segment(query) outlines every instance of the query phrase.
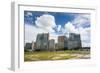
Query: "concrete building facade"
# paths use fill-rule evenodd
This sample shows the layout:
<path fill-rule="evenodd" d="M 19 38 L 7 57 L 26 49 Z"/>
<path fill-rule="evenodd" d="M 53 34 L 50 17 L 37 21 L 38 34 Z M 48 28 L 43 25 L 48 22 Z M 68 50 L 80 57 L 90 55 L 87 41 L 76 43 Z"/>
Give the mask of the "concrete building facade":
<path fill-rule="evenodd" d="M 77 49 L 81 48 L 81 41 L 80 34 L 70 33 L 69 36 L 68 45 L 68 49 Z"/>
<path fill-rule="evenodd" d="M 38 34 L 36 40 L 36 50 L 48 50 L 48 43 L 49 37 L 49 33 L 41 33 L 43 34 Z"/>
<path fill-rule="evenodd" d="M 81 48 L 81 41 L 80 34 L 71 33 L 69 34 L 69 38 L 68 38 L 65 36 L 58 36 L 58 41 L 56 44 L 54 39 L 49 40 L 49 33 L 40 33 L 42 34 L 38 34 L 36 38 L 36 42 L 28 43 L 27 42 L 25 48 L 32 49 L 34 52 L 34 50 L 39 51 L 49 51 L 62 50 L 73 49 L 77 49 Z"/>
<path fill-rule="evenodd" d="M 68 40 L 66 36 L 58 36 L 58 49 L 61 50 L 59 49 L 63 50 L 61 49 L 67 49 L 67 44 Z"/>
<path fill-rule="evenodd" d="M 55 41 L 56 40 L 53 39 L 49 40 L 48 47 L 49 50 L 51 51 L 55 51 Z"/>

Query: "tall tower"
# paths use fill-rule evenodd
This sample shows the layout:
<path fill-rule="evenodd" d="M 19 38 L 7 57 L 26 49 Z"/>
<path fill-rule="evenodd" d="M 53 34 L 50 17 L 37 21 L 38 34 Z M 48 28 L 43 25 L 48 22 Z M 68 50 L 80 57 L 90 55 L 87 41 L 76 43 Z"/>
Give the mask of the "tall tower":
<path fill-rule="evenodd" d="M 67 44 L 68 40 L 66 36 L 58 36 L 58 46 L 59 50 L 63 49 L 67 49 Z"/>
<path fill-rule="evenodd" d="M 80 34 L 70 33 L 69 35 L 68 48 L 69 49 L 77 49 L 81 48 L 81 39 Z"/>
<path fill-rule="evenodd" d="M 49 37 L 49 33 L 40 33 L 42 34 L 38 34 L 36 40 L 36 50 L 48 50 L 48 45 Z"/>
<path fill-rule="evenodd" d="M 51 51 L 55 51 L 55 41 L 56 40 L 53 39 L 49 40 L 48 45 L 48 49 Z"/>

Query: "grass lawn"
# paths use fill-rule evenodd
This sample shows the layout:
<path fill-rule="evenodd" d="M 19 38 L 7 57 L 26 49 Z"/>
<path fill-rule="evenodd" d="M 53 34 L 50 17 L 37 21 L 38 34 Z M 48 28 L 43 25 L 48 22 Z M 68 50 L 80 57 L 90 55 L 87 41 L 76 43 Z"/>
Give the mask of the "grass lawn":
<path fill-rule="evenodd" d="M 90 51 L 81 51 L 71 50 L 67 50 L 65 51 L 60 51 L 50 52 L 46 51 L 36 52 L 37 51 L 33 52 L 25 52 L 24 55 L 24 60 L 25 62 L 30 61 L 36 61 L 49 60 L 60 60 L 73 59 L 86 59 L 90 58 Z"/>

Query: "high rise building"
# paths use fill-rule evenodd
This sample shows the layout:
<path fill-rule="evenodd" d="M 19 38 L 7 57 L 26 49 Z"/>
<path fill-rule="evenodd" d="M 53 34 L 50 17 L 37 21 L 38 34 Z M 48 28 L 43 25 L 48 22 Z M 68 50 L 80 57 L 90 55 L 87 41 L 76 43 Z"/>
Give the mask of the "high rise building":
<path fill-rule="evenodd" d="M 54 51 L 55 49 L 55 41 L 56 40 L 52 39 L 50 41 L 49 39 L 48 48 L 50 51 Z"/>
<path fill-rule="evenodd" d="M 68 45 L 68 49 L 77 49 L 81 48 L 81 41 L 80 34 L 70 33 L 69 36 Z"/>
<path fill-rule="evenodd" d="M 66 36 L 58 36 L 58 46 L 59 50 L 61 50 L 64 49 L 62 50 L 67 49 L 67 44 L 68 40 Z"/>
<path fill-rule="evenodd" d="M 38 34 L 36 40 L 36 50 L 48 50 L 48 43 L 49 37 L 49 33 L 41 33 L 43 34 Z"/>
<path fill-rule="evenodd" d="M 74 49 L 82 48 L 81 47 L 81 41 L 80 34 L 71 33 L 69 34 L 69 38 L 68 38 L 65 36 L 58 36 L 58 41 L 56 44 L 54 39 L 49 40 L 49 33 L 40 33 L 42 34 L 38 34 L 36 38 L 36 42 L 33 44 L 32 42 L 32 48 L 34 45 L 34 50 L 39 50 L 43 51 L 41 50 L 46 51 L 47 50 L 48 51 L 61 50 Z"/>

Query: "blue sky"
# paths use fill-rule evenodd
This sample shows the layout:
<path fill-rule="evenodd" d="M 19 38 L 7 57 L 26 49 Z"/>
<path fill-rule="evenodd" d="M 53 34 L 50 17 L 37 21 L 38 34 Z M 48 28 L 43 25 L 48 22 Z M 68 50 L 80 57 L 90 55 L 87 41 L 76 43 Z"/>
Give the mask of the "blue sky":
<path fill-rule="evenodd" d="M 38 17 L 44 14 L 49 14 L 54 16 L 55 18 L 56 24 L 64 25 L 66 22 L 71 21 L 74 19 L 75 15 L 76 15 L 78 14 L 71 13 L 67 13 L 53 12 L 45 12 L 31 11 L 25 11 L 24 14 L 25 19 L 24 17 L 24 19 L 25 23 L 32 24 L 36 24 L 33 22 L 37 19 L 35 18 Z M 28 15 L 27 17 L 27 14 L 28 12 L 32 13 L 32 15 Z"/>
<path fill-rule="evenodd" d="M 55 21 L 57 25 L 61 25 L 64 26 L 64 24 L 70 21 L 70 22 L 74 20 L 76 16 L 84 14 L 85 13 L 67 13 L 61 12 L 63 13 L 59 12 L 47 12 L 33 11 L 24 11 L 24 22 L 28 24 L 35 25 L 36 16 L 37 17 L 38 17 L 44 14 L 49 14 L 54 16 L 55 17 Z M 30 13 L 32 14 L 27 14 Z M 88 27 L 87 25 L 86 27 Z M 84 27 L 85 27 L 85 26 L 84 25 Z"/>
<path fill-rule="evenodd" d="M 72 33 L 81 34 L 81 37 L 83 46 L 90 46 L 90 14 L 88 13 L 70 13 L 64 12 L 66 13 L 62 12 L 48 12 L 32 11 L 24 11 L 24 16 L 25 32 L 25 42 L 31 42 L 36 40 L 35 37 L 36 39 L 36 35 L 39 33 L 45 32 L 49 32 L 51 34 L 51 38 L 54 38 L 56 41 L 57 36 L 61 35 L 65 35 L 68 36 L 68 33 Z M 34 36 L 35 38 L 33 38 Z"/>

